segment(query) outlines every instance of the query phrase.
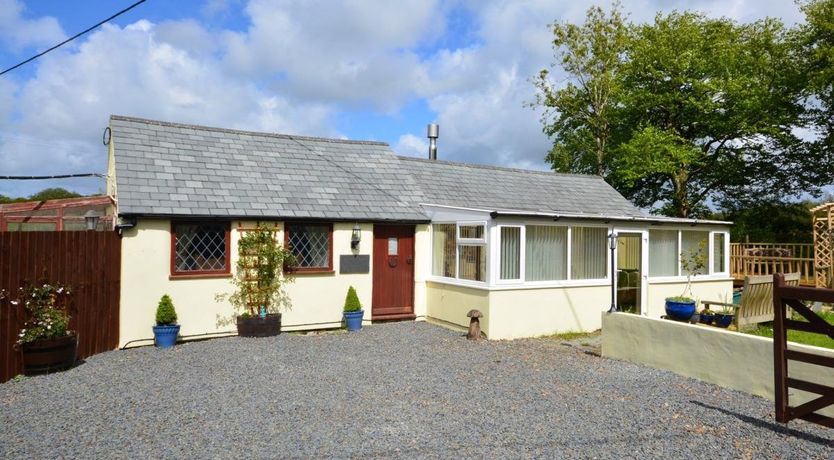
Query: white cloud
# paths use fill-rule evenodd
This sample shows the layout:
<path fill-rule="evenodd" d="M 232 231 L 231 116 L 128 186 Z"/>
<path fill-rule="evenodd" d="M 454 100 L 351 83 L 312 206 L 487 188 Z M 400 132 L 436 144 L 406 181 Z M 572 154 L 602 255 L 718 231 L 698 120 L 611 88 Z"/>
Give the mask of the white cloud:
<path fill-rule="evenodd" d="M 553 62 L 549 24 L 556 20 L 580 22 L 593 1 L 555 2 L 551 0 L 503 1 L 335 1 L 250 0 L 244 7 L 250 22 L 243 30 L 220 30 L 206 26 L 198 18 L 152 23 L 143 20 L 126 27 L 106 26 L 35 62 L 35 76 L 20 83 L 0 76 L 0 163 L 9 174 L 103 171 L 106 152 L 98 141 L 111 113 L 246 129 L 342 137 L 335 127 L 336 120 L 356 108 L 399 117 L 404 105 L 423 98 L 441 127 L 438 154 L 443 159 L 544 169 L 543 158 L 551 143 L 541 131 L 540 113 L 524 105 L 536 97 L 530 79 Z M 791 22 L 802 19 L 798 8 L 790 1 L 717 0 L 625 0 L 624 7 L 634 21 L 650 21 L 658 9 L 699 9 L 712 16 L 726 15 L 746 22 L 772 14 Z M 0 48 L 53 45 L 65 35 L 55 18 L 25 19 L 21 1 L 0 0 Z M 423 129 L 430 119 L 413 121 L 418 132 L 394 135 L 397 153 L 425 157 L 428 148 Z M 223 16 L 242 5 L 242 0 L 209 0 L 199 14 Z M 467 12 L 465 40 L 443 37 L 453 24 L 452 13 Z M 20 195 L 40 188 L 44 184 L 21 185 L 0 182 L 0 193 L 10 194 L 13 186 Z M 95 185 L 85 185 L 83 191 L 95 191 Z"/>
<path fill-rule="evenodd" d="M 0 0 L 0 42 L 17 53 L 27 46 L 51 46 L 58 43 L 64 39 L 65 35 L 57 20 L 51 17 L 46 17 L 35 19 L 26 19 L 22 17 L 24 10 L 24 4 L 16 0 Z"/>
<path fill-rule="evenodd" d="M 420 157 L 424 158 L 428 156 L 428 142 L 427 138 L 421 138 L 411 134 L 405 134 L 401 136 L 396 144 L 392 146 L 392 149 L 399 154 L 409 156 Z"/>

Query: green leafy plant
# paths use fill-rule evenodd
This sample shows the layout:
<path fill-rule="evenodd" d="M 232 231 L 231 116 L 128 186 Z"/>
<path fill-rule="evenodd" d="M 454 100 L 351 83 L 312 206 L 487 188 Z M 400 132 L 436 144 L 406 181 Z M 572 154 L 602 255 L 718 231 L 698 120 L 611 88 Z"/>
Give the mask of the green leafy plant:
<path fill-rule="evenodd" d="M 18 289 L 18 298 L 12 299 L 8 292 L 0 290 L 0 300 L 6 301 L 14 307 L 18 308 L 22 307 L 26 319 L 23 326 L 18 335 L 17 345 L 21 345 L 41 339 L 47 339 L 64 337 L 73 333 L 68 330 L 70 318 L 69 308 L 71 292 L 69 288 L 60 284 L 51 284 L 42 280 L 39 284 L 26 283 Z"/>
<path fill-rule="evenodd" d="M 158 326 L 167 325 L 174 325 L 177 321 L 177 315 L 172 300 L 169 295 L 165 294 L 160 299 L 156 312 L 156 323 Z"/>
<path fill-rule="evenodd" d="M 293 269 L 297 264 L 295 255 L 277 242 L 277 229 L 258 226 L 254 229 L 245 231 L 238 243 L 238 257 L 235 274 L 231 281 L 236 289 L 233 294 L 217 294 L 214 299 L 218 302 L 229 301 L 240 316 L 255 316 L 260 314 L 262 310 L 268 313 L 277 313 L 291 308 L 291 301 L 285 290 L 285 285 L 294 281 Z"/>
<path fill-rule="evenodd" d="M 681 295 L 680 296 L 670 297 L 665 300 L 669 301 L 689 303 L 698 301 L 692 297 L 691 278 L 693 274 L 702 273 L 706 267 L 708 262 L 707 249 L 707 240 L 701 240 L 697 247 L 681 253 L 681 266 L 687 277 L 687 282 Z"/>
<path fill-rule="evenodd" d="M 352 312 L 359 311 L 363 308 L 361 304 L 355 289 L 353 286 L 350 286 L 347 293 L 344 306 L 344 312 Z"/>

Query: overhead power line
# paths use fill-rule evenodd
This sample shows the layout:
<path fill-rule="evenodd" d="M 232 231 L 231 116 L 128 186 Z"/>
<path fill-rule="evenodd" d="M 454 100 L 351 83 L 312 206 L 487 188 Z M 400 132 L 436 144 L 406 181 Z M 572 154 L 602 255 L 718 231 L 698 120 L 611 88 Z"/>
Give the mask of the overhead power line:
<path fill-rule="evenodd" d="M 93 177 L 104 178 L 105 176 L 104 174 L 96 173 L 80 173 L 78 174 L 66 174 L 58 175 L 36 176 L 0 176 L 0 180 L 34 180 L 57 179 L 71 178 L 86 177 Z"/>
<path fill-rule="evenodd" d="M 44 51 L 33 56 L 15 65 L 0 72 L 0 76 L 5 74 L 34 60 L 52 51 L 97 28 L 103 24 L 131 10 L 137 6 L 145 2 L 147 0 L 140 0 L 135 3 L 105 19 L 83 31 Z"/>

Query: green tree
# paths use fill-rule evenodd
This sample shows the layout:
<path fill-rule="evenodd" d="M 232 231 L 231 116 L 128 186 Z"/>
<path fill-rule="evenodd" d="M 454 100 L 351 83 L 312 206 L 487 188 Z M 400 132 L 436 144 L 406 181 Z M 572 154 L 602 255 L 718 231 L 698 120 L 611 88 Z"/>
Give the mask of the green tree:
<path fill-rule="evenodd" d="M 813 0 L 803 2 L 799 5 L 806 16 L 806 23 L 799 28 L 798 39 L 799 55 L 804 58 L 805 65 L 803 74 L 807 79 L 804 94 L 809 112 L 809 128 L 815 137 L 806 145 L 813 155 L 828 155 L 829 162 L 834 162 L 834 100 L 834 0 Z M 832 170 L 827 170 L 829 178 Z"/>
<path fill-rule="evenodd" d="M 553 146 L 546 159 L 556 171 L 589 173 L 605 176 L 608 171 L 610 144 L 614 133 L 617 104 L 618 78 L 628 37 L 628 29 L 621 12 L 619 3 L 614 3 L 609 14 L 599 7 L 593 7 L 588 10 L 584 24 L 557 23 L 552 25 L 554 38 L 552 44 L 559 69 L 557 76 L 564 72 L 568 78 L 564 88 L 552 81 L 550 69 L 541 70 L 534 83 L 538 91 L 536 105 L 544 107 L 545 111 L 542 120 L 545 133 L 554 139 Z"/>
<path fill-rule="evenodd" d="M 57 199 L 72 198 L 82 197 L 83 195 L 73 192 L 67 190 L 59 187 L 60 188 L 48 188 L 34 194 L 29 197 L 29 201 L 41 201 Z"/>
<path fill-rule="evenodd" d="M 653 24 L 637 26 L 622 73 L 623 124 L 629 134 L 619 146 L 612 182 L 639 206 L 652 207 L 668 215 L 690 217 L 705 214 L 707 202 L 755 201 L 778 198 L 810 187 L 820 178 L 804 174 L 814 166 L 814 158 L 800 154 L 796 147 L 801 144 L 792 131 L 799 123 L 803 110 L 799 103 L 798 66 L 785 28 L 780 22 L 770 19 L 740 25 L 728 19 L 712 19 L 692 12 L 657 15 Z"/>
<path fill-rule="evenodd" d="M 728 220 L 734 222 L 731 232 L 731 241 L 738 242 L 750 241 L 755 242 L 790 243 L 809 243 L 813 242 L 810 207 L 817 205 L 811 201 L 798 203 L 765 202 L 739 207 L 734 207 L 723 210 L 713 217 L 722 220 Z"/>

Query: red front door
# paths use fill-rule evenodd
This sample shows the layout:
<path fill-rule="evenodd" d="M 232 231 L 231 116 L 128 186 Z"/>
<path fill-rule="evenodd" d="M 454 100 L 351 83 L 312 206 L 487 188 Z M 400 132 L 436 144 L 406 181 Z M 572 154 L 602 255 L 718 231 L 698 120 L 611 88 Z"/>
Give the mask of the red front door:
<path fill-rule="evenodd" d="M 376 320 L 393 319 L 414 319 L 413 303 L 414 295 L 414 239 L 415 227 L 411 225 L 374 225 L 372 319 Z"/>

